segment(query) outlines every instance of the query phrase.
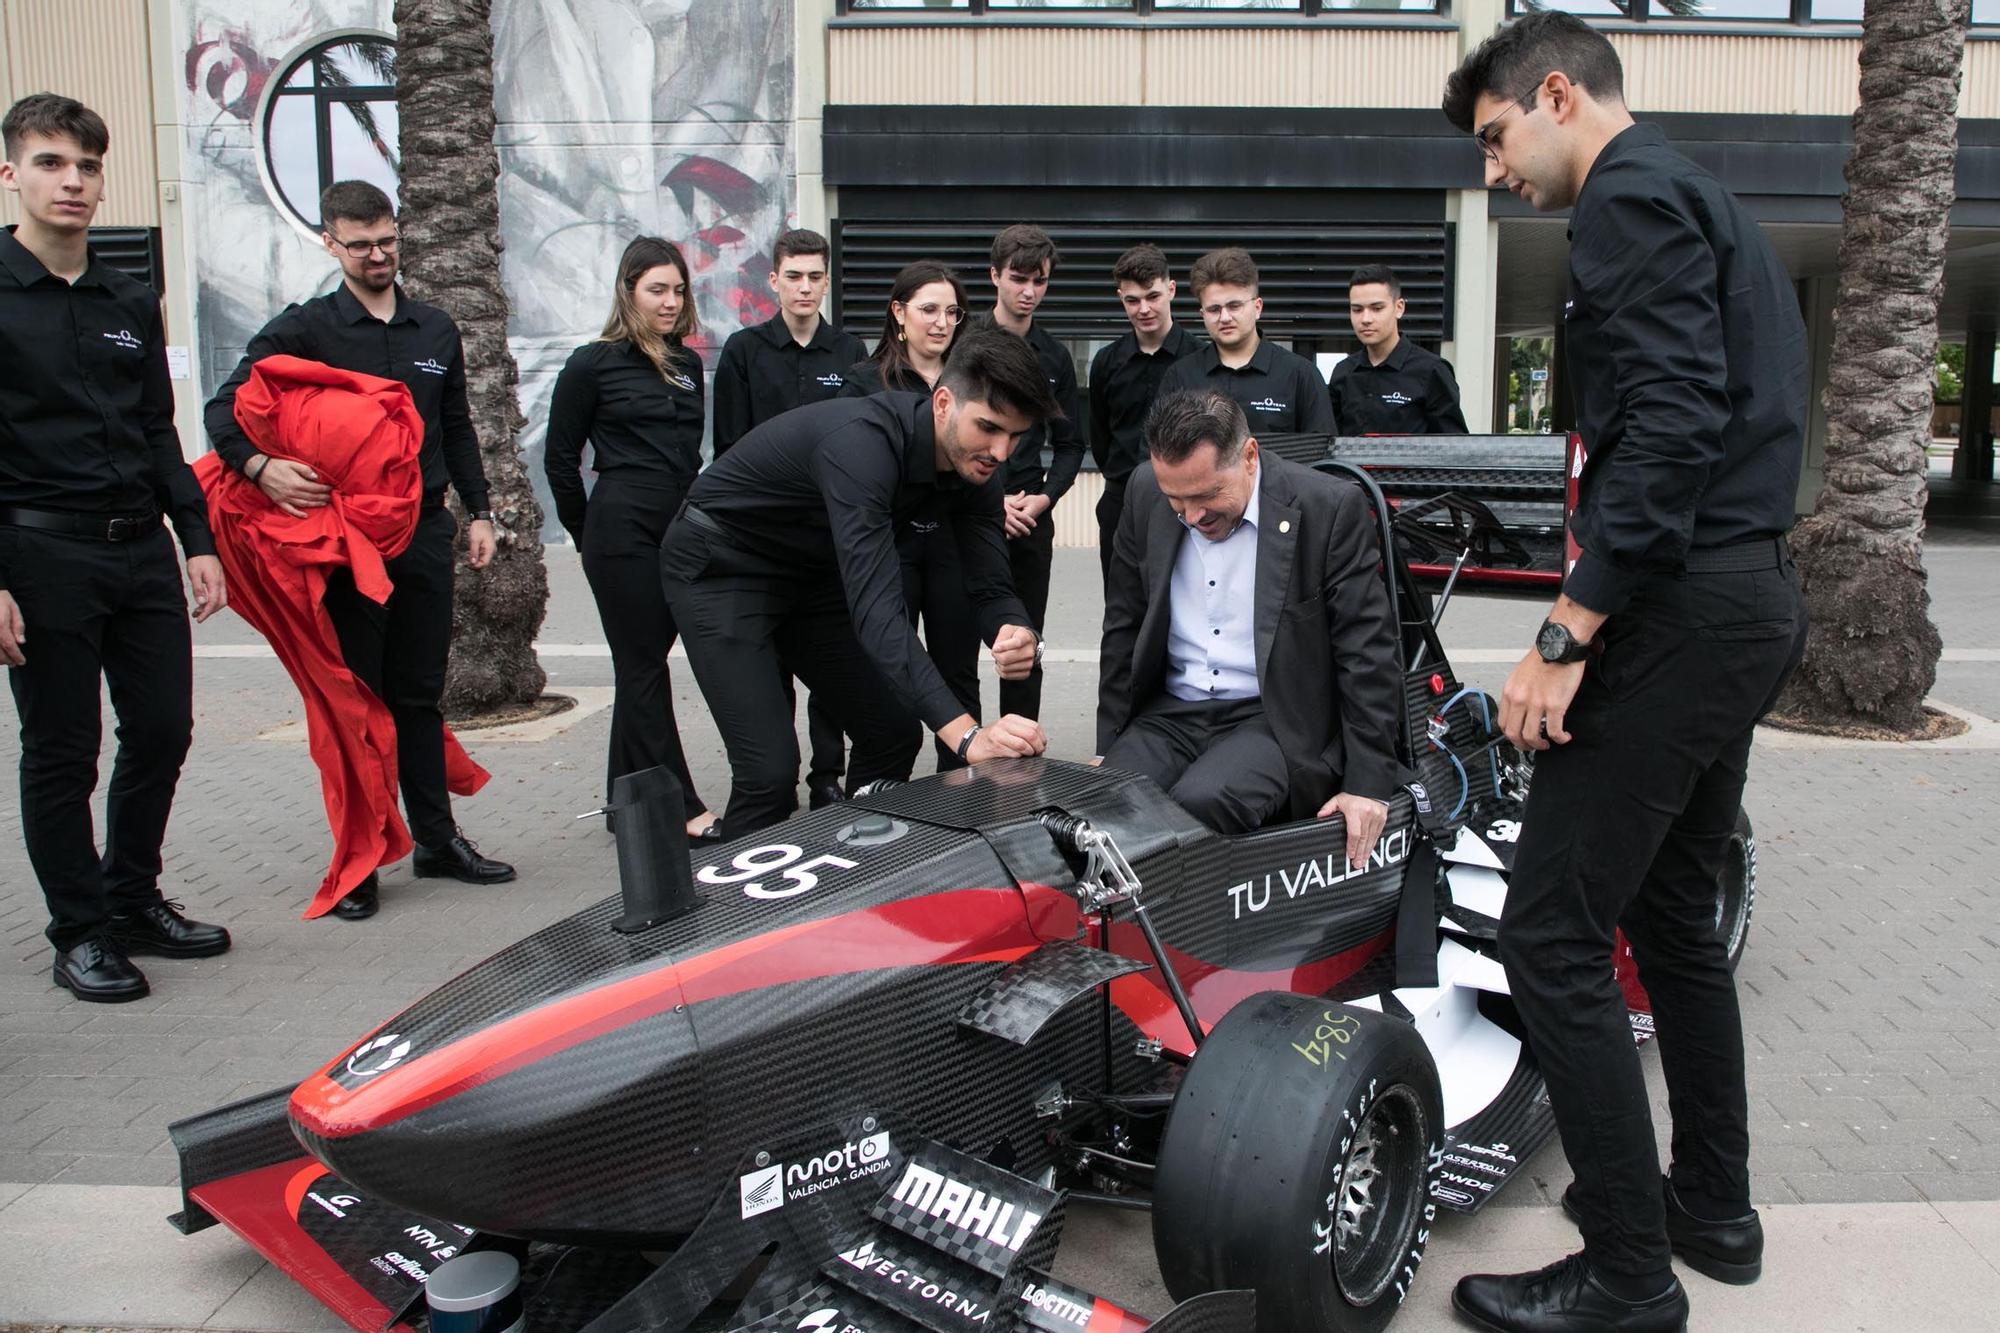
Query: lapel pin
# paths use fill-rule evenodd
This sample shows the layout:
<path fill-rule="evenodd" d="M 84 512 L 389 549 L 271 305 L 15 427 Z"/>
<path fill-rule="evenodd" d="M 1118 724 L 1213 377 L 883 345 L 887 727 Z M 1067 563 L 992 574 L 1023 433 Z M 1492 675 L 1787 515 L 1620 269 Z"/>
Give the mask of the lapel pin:
<path fill-rule="evenodd" d="M 1288 533 L 1290 528 L 1290 524 L 1288 520 L 1281 520 L 1278 529 L 1281 534 Z"/>

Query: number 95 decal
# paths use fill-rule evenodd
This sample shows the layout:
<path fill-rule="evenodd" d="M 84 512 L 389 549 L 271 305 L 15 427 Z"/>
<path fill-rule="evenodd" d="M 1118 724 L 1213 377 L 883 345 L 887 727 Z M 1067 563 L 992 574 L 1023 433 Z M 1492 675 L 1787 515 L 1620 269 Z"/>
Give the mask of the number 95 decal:
<path fill-rule="evenodd" d="M 739 884 L 747 897 L 768 900 L 788 899 L 811 891 L 819 882 L 818 870 L 854 869 L 859 863 L 836 855 L 821 855 L 802 861 L 804 849 L 791 844 L 771 844 L 741 851 L 731 859 L 732 869 L 710 864 L 695 872 L 698 882 L 713 885 Z M 760 877 L 775 875 L 787 883 L 770 886 Z"/>

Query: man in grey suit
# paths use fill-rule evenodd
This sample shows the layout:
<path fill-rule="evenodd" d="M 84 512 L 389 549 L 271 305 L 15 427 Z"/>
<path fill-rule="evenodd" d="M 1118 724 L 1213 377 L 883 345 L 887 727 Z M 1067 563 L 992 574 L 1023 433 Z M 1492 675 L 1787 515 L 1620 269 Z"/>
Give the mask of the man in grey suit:
<path fill-rule="evenodd" d="M 1098 741 L 1105 765 L 1151 776 L 1195 816 L 1223 833 L 1254 829 L 1274 817 L 1344 816 L 1349 862 L 1362 864 L 1386 822 L 1389 797 L 1407 775 L 1395 753 L 1400 672 L 1375 523 L 1357 486 L 1260 452 L 1239 405 L 1218 390 L 1196 389 L 1164 394 L 1149 414 L 1145 434 L 1150 460 L 1134 472 L 1113 543 L 1101 654 Z"/>

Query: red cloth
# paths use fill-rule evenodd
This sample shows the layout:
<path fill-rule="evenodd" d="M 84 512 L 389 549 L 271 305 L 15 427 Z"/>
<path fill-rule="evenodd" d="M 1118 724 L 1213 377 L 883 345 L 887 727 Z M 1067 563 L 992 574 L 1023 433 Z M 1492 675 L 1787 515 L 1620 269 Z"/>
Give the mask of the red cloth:
<path fill-rule="evenodd" d="M 409 853 L 412 841 L 397 807 L 398 767 L 394 724 L 388 709 L 345 665 L 334 626 L 322 603 L 330 570 L 348 567 L 361 594 L 385 603 L 393 588 L 383 562 L 407 548 L 420 514 L 422 421 L 404 384 L 289 356 L 271 356 L 257 363 L 235 398 L 235 418 L 261 453 L 306 464 L 334 491 L 330 503 L 293 519 L 213 453 L 195 463 L 234 611 L 266 637 L 300 691 L 334 841 L 332 864 L 304 916 L 321 916 L 374 870 Z M 447 788 L 460 796 L 476 792 L 489 778 L 445 729 Z"/>

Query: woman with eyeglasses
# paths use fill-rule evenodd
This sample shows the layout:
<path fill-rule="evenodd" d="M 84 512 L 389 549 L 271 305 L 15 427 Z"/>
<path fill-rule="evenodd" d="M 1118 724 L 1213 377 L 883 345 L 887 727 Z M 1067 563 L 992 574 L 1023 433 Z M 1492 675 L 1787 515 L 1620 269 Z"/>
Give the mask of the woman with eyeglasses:
<path fill-rule="evenodd" d="M 965 322 L 968 308 L 965 289 L 953 269 L 935 261 L 921 260 L 904 267 L 893 281 L 880 340 L 871 356 L 849 369 L 842 397 L 864 396 L 887 391 L 929 392 L 934 386 Z M 921 620 L 926 648 L 946 682 L 976 720 L 980 718 L 979 633 L 965 592 L 955 545 L 932 515 L 918 514 L 898 537 L 905 591 L 913 624 Z M 937 753 L 940 770 L 965 766 L 949 748 L 939 742 Z M 822 738 L 816 729 L 813 741 L 817 749 Z"/>
<path fill-rule="evenodd" d="M 611 311 L 600 337 L 574 351 L 556 381 L 545 447 L 545 469 L 560 521 L 578 547 L 612 654 L 615 689 L 606 780 L 664 765 L 683 787 L 689 840 L 697 846 L 722 838 L 716 816 L 699 800 L 678 734 L 667 657 L 678 633 L 663 592 L 658 568 L 660 543 L 698 470 L 704 424 L 703 367 L 685 340 L 696 328 L 689 266 L 679 246 L 656 237 L 641 237 L 628 244 L 620 260 Z M 579 469 L 586 440 L 599 478 L 587 499 Z"/>

